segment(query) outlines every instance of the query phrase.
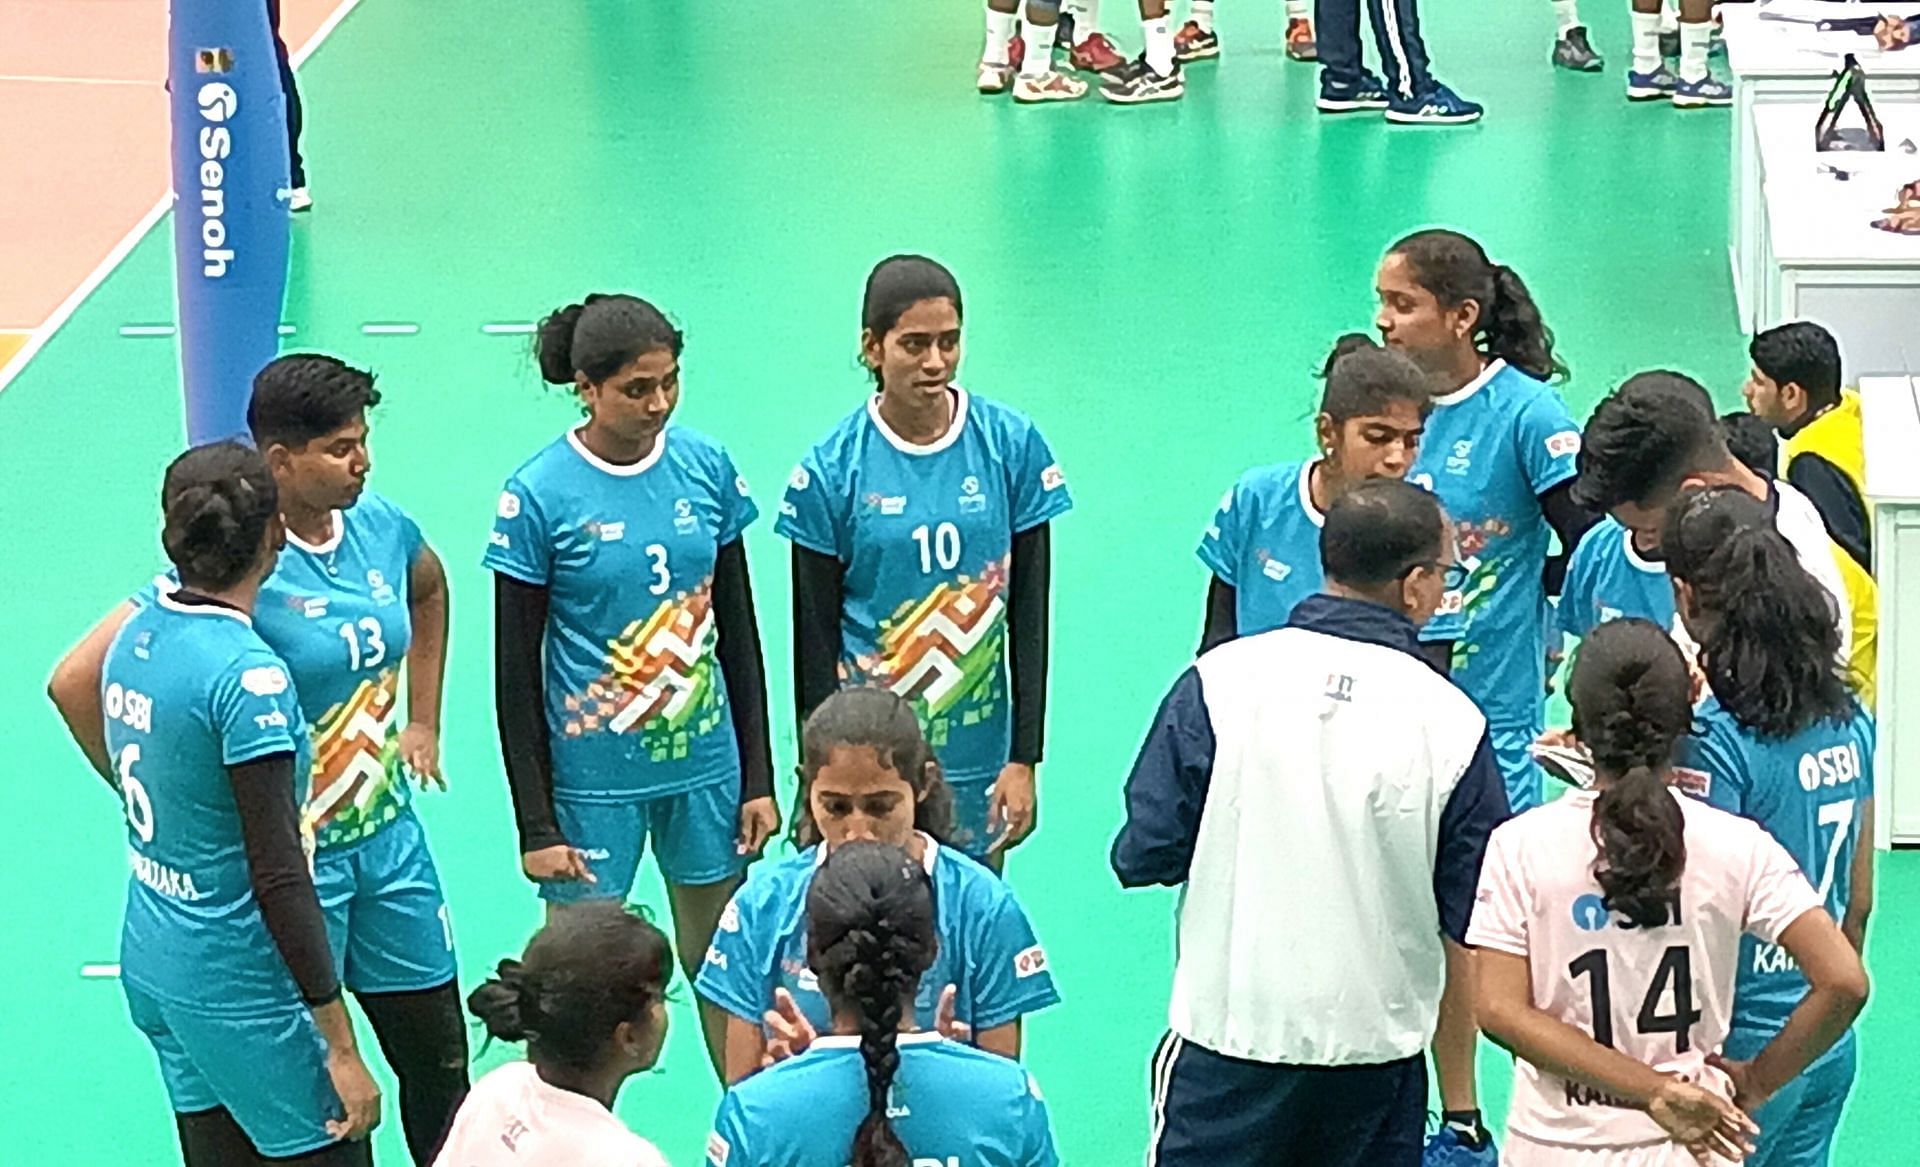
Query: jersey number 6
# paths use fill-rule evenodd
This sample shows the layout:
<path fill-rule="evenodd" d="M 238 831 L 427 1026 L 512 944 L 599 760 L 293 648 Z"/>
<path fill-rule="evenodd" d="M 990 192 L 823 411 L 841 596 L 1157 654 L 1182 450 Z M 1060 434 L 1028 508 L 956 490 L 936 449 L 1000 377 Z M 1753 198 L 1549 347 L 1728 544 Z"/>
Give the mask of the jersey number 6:
<path fill-rule="evenodd" d="M 130 743 L 123 747 L 117 759 L 118 780 L 125 803 L 127 818 L 131 827 L 143 842 L 151 842 L 154 836 L 154 812 L 149 796 L 133 772 L 133 767 L 139 760 L 141 751 L 138 744 Z"/>

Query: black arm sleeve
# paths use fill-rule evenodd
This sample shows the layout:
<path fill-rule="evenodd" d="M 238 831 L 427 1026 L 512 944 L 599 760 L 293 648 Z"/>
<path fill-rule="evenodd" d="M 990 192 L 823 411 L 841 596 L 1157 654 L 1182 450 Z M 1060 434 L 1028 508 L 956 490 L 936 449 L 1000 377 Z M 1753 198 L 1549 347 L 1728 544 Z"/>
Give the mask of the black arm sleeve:
<path fill-rule="evenodd" d="M 742 769 L 742 802 L 772 795 L 771 749 L 766 678 L 761 641 L 753 601 L 748 565 L 742 542 L 738 539 L 718 549 L 712 592 L 718 638 L 715 652 L 725 681 Z"/>
<path fill-rule="evenodd" d="M 844 566 L 838 559 L 795 544 L 792 548 L 794 687 L 799 725 L 803 726 L 812 710 L 839 688 L 838 666 L 842 649 L 841 626 Z"/>
<path fill-rule="evenodd" d="M 550 731 L 546 720 L 542 660 L 548 608 L 548 589 L 495 572 L 495 690 L 497 725 L 522 854 L 567 843 L 554 815 Z"/>
<path fill-rule="evenodd" d="M 1237 637 L 1237 589 L 1213 575 L 1210 580 L 1200 652 L 1202 654 Z"/>
<path fill-rule="evenodd" d="M 300 837 L 299 812 L 294 796 L 294 754 L 285 751 L 228 767 L 248 865 L 250 885 L 266 928 L 291 973 L 303 1000 L 310 1006 L 326 1005 L 340 997 L 325 923 Z"/>
<path fill-rule="evenodd" d="M 1012 543 L 1009 617 L 1012 702 L 1013 722 L 1010 761 L 1035 766 L 1043 759 L 1050 631 L 1050 524 L 1044 523 L 1014 535 Z"/>
<path fill-rule="evenodd" d="M 1808 496 L 1823 520 L 1831 538 L 1866 571 L 1872 572 L 1870 537 L 1866 509 L 1852 482 L 1830 462 L 1816 454 L 1804 453 L 1793 458 L 1787 467 L 1786 480 Z"/>
<path fill-rule="evenodd" d="M 1562 589 L 1569 560 L 1582 535 L 1597 522 L 1599 515 L 1576 503 L 1573 498 L 1574 480 L 1568 480 L 1539 495 L 1539 502 L 1544 516 L 1559 538 L 1560 550 L 1547 559 L 1543 574 L 1543 581 L 1547 595 L 1558 596 Z"/>

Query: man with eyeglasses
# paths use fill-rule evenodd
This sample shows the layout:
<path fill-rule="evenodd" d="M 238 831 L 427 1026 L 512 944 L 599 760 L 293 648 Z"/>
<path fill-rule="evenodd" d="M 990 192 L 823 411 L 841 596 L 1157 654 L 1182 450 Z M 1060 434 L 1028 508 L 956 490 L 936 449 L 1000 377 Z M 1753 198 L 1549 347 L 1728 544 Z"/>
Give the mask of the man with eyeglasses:
<path fill-rule="evenodd" d="M 1185 670 L 1161 705 L 1126 785 L 1127 820 L 1112 849 L 1112 864 L 1123 886 L 1183 887 L 1168 1033 L 1153 1057 L 1150 1161 L 1161 1167 L 1414 1167 L 1421 1162 L 1427 1097 L 1426 1052 L 1444 1018 L 1467 1052 L 1463 1063 L 1435 1047 L 1442 1073 L 1472 1073 L 1472 1017 L 1451 1007 L 1471 998 L 1471 964 L 1463 944 L 1488 835 L 1511 812 L 1483 714 L 1422 652 L 1418 636 L 1459 572 L 1450 524 L 1434 494 L 1388 478 L 1355 485 L 1328 508 L 1319 540 L 1326 588 L 1297 605 L 1285 627 L 1222 643 Z"/>

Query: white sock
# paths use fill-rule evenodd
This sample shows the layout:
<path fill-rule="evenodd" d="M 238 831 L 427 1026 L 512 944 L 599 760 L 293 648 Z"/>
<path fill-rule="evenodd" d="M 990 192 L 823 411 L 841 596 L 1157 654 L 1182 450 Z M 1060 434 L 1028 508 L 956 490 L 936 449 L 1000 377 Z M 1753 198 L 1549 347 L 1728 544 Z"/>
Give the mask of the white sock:
<path fill-rule="evenodd" d="M 1099 0 L 1064 0 L 1062 7 L 1063 13 L 1071 15 L 1074 19 L 1075 35 L 1083 42 L 1098 30 Z"/>
<path fill-rule="evenodd" d="M 1213 0 L 1191 0 L 1190 10 L 1190 18 L 1203 32 L 1212 32 L 1214 28 L 1213 19 Z"/>
<path fill-rule="evenodd" d="M 1310 19 L 1311 11 L 1309 0 L 1286 0 L 1285 9 L 1286 16 L 1289 20 L 1300 19 Z"/>
<path fill-rule="evenodd" d="M 1145 48 L 1145 58 L 1149 66 L 1160 76 L 1171 76 L 1174 70 L 1175 53 L 1173 35 L 1168 19 L 1163 17 L 1156 20 L 1142 20 Z"/>
<path fill-rule="evenodd" d="M 1015 13 L 1002 13 L 988 8 L 986 15 L 986 41 L 982 59 L 983 64 L 1006 66 L 1009 62 L 1010 43 L 1019 27 L 1019 16 Z"/>
<path fill-rule="evenodd" d="M 1699 23 L 1680 23 L 1681 51 L 1679 77 L 1684 82 L 1693 83 L 1704 79 L 1708 73 L 1708 59 L 1713 26 L 1711 21 Z"/>
<path fill-rule="evenodd" d="M 1643 13 L 1635 11 L 1630 14 L 1633 33 L 1633 71 L 1644 74 L 1656 73 L 1662 66 L 1663 61 L 1659 44 L 1661 17 L 1659 13 Z"/>
<path fill-rule="evenodd" d="M 1558 23 L 1558 32 L 1563 37 L 1571 30 L 1581 25 L 1577 10 L 1577 0 L 1552 0 Z"/>
<path fill-rule="evenodd" d="M 1660 32 L 1670 34 L 1676 32 L 1679 26 L 1679 12 L 1677 3 L 1671 0 L 1663 6 L 1661 15 Z"/>
<path fill-rule="evenodd" d="M 1025 41 L 1025 54 L 1020 71 L 1021 76 L 1033 78 L 1042 77 L 1053 70 L 1053 54 L 1058 28 L 1058 24 L 1038 25 L 1029 22 L 1022 27 Z"/>

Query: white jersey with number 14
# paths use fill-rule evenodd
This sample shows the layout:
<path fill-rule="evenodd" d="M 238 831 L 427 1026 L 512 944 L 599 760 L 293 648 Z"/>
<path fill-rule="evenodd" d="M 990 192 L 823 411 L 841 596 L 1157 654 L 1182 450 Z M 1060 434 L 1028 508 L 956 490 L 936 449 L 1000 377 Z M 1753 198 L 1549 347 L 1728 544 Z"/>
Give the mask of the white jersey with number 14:
<path fill-rule="evenodd" d="M 1527 958 L 1535 1007 L 1641 1062 L 1698 1080 L 1708 1054 L 1718 1051 L 1729 1029 L 1741 934 L 1750 933 L 1770 944 L 1802 913 L 1820 909 L 1821 901 L 1786 851 L 1757 824 L 1675 794 L 1683 815 L 1687 860 L 1678 890 L 1678 918 L 1654 928 L 1638 928 L 1606 909 L 1592 870 L 1599 855 L 1590 828 L 1597 793 L 1582 791 L 1523 814 L 1496 829 L 1490 841 L 1468 938 L 1469 945 Z M 1518 1060 L 1509 1119 L 1509 1133 L 1544 1143 L 1586 1147 L 1628 1147 L 1666 1141 L 1666 1133 L 1646 1114 L 1585 1085 L 1567 1080 Z"/>

